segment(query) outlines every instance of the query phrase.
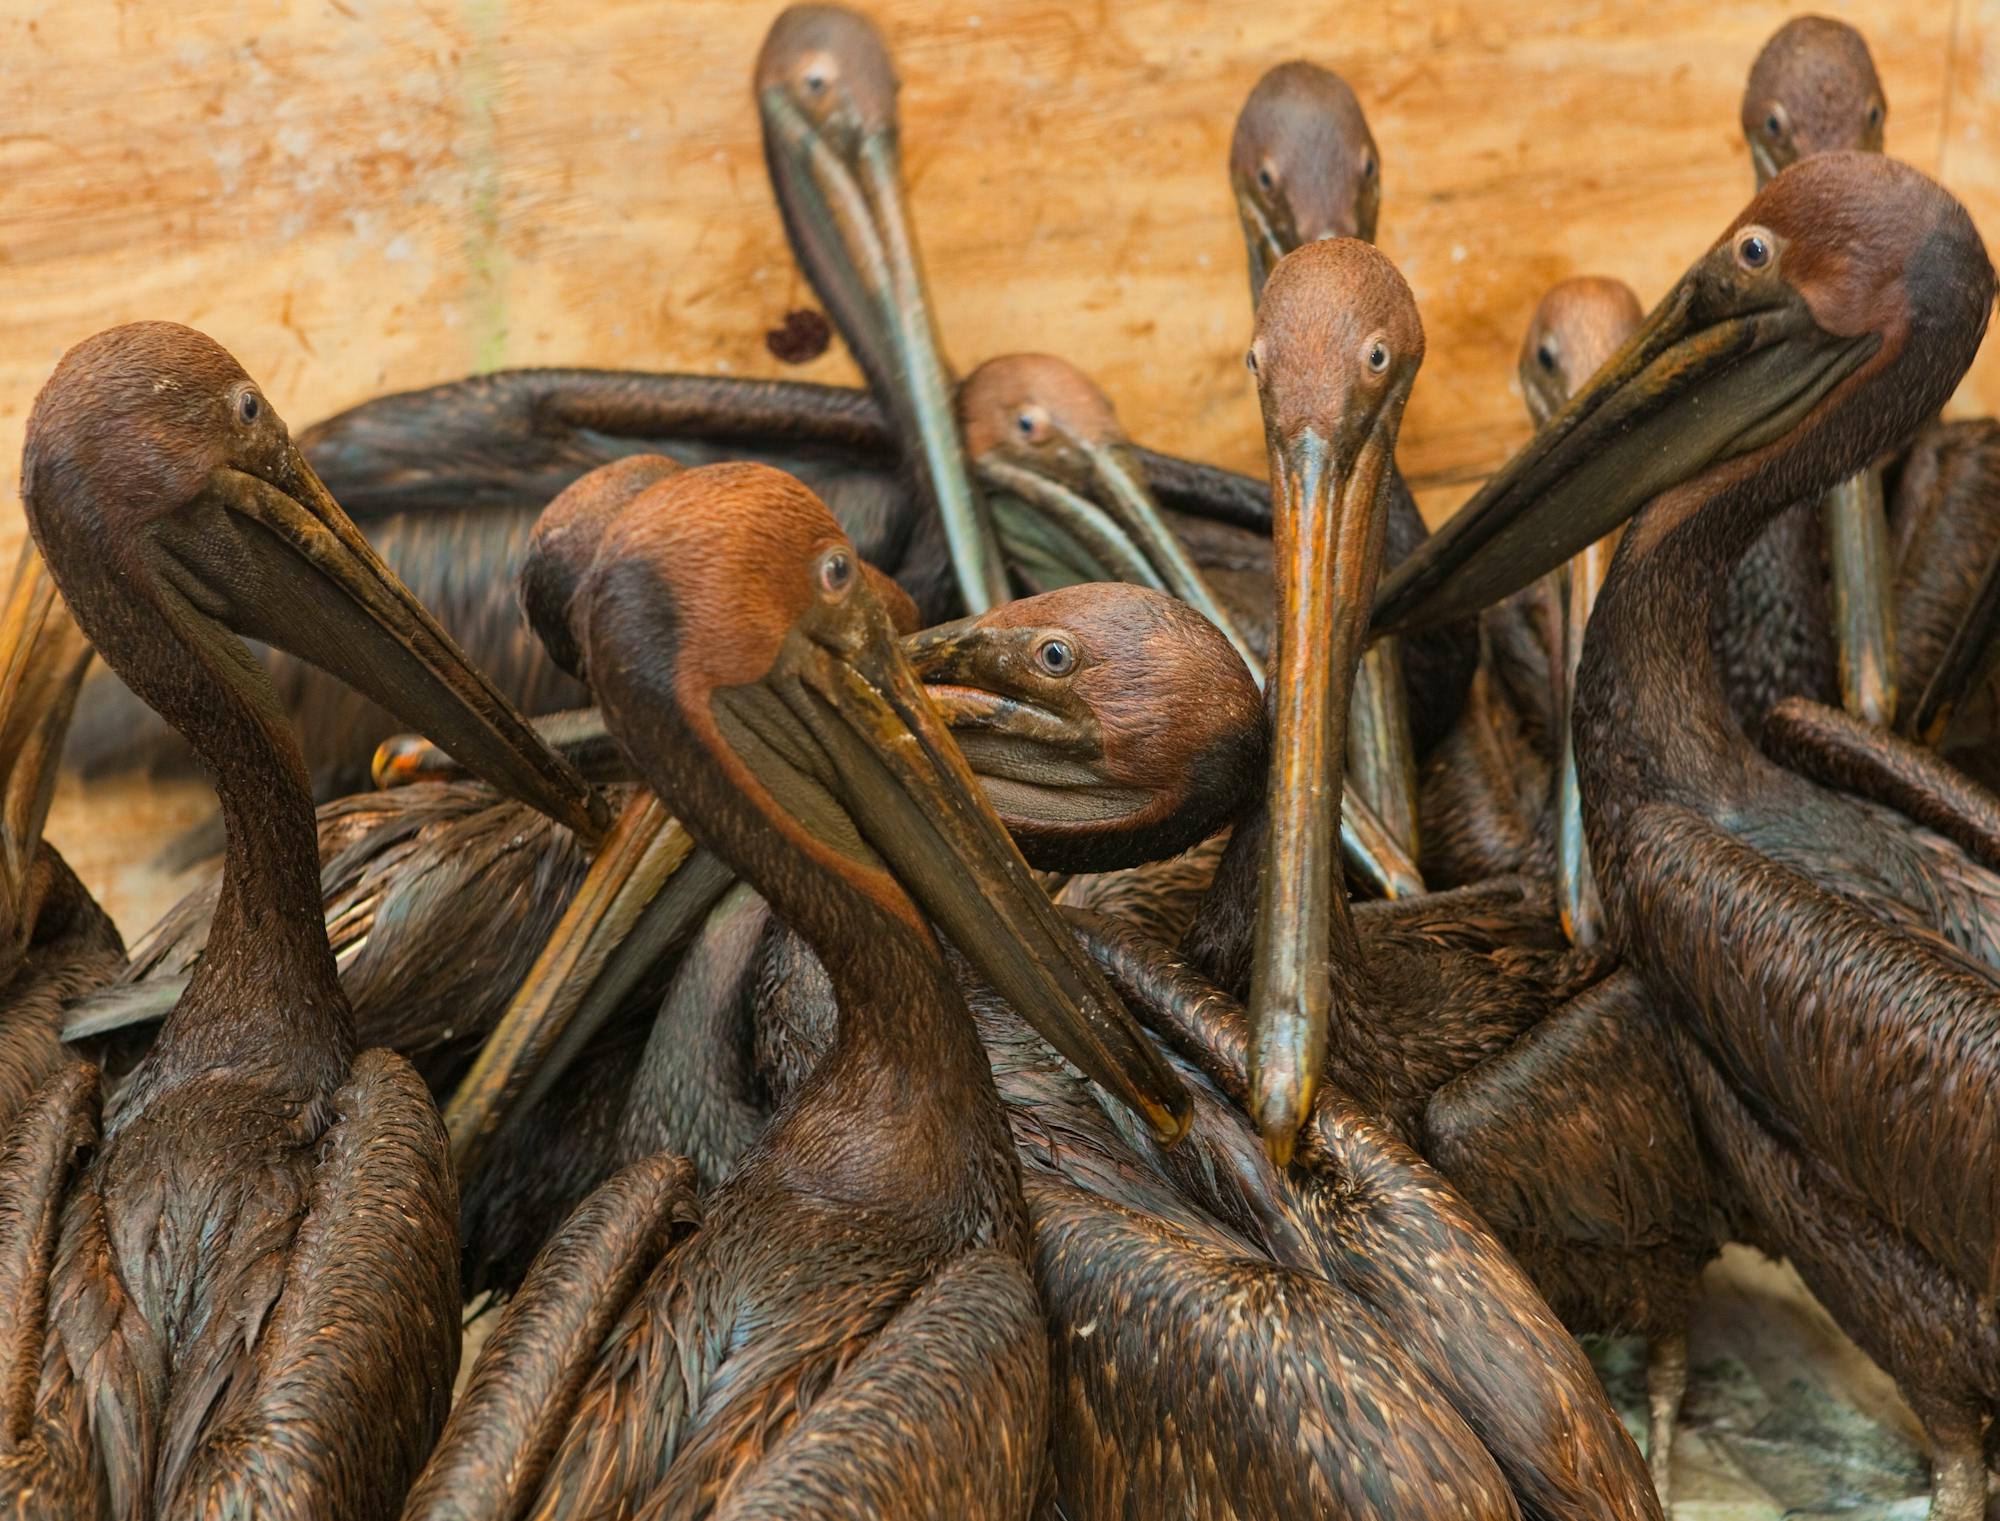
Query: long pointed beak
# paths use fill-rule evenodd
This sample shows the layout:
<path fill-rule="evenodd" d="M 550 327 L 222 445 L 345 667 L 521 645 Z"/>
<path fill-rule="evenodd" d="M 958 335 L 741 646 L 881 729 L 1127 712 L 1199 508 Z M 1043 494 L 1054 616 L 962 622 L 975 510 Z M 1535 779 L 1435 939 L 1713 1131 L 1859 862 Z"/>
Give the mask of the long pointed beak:
<path fill-rule="evenodd" d="M 1558 686 L 1553 707 L 1559 722 L 1556 838 L 1556 857 L 1559 917 L 1570 943 L 1587 947 L 1601 942 L 1605 920 L 1584 833 L 1571 712 L 1571 704 L 1588 622 L 1615 550 L 1615 536 L 1607 535 L 1573 556 L 1567 567 L 1563 619 L 1563 646 L 1556 667 Z"/>
<path fill-rule="evenodd" d="M 639 972 L 695 929 L 732 878 L 726 868 L 702 851 L 649 791 L 641 790 L 628 802 L 543 949 L 445 1109 L 445 1123 L 459 1177 L 468 1177 L 509 1119 L 527 1111 L 550 1088 L 614 1009 Z"/>
<path fill-rule="evenodd" d="M 25 543 L 0 620 L 0 895 L 6 933 L 0 955 L 17 956 L 25 951 L 36 907 L 28 901 L 32 873 L 58 776 L 58 759 L 92 650 L 69 614 L 32 539 Z"/>
<path fill-rule="evenodd" d="M 837 150 L 778 87 L 760 94 L 767 162 L 784 219 L 801 265 L 872 383 L 895 415 L 909 455 L 920 461 L 942 516 L 957 581 L 968 611 L 977 614 L 1010 599 L 1011 592 L 994 527 L 972 480 L 953 405 L 952 380 L 938 343 L 905 202 L 894 129 L 857 132 L 851 153 Z"/>
<path fill-rule="evenodd" d="M 1741 311 L 1706 314 L 1714 300 L 1704 260 L 1678 285 L 1616 355 L 1440 530 L 1432 535 L 1387 578 L 1376 599 L 1376 630 L 1408 630 L 1469 615 L 1525 586 L 1619 525 L 1648 501 L 1715 464 L 1750 454 L 1790 432 L 1876 349 L 1878 337 L 1837 338 L 1816 327 L 1802 299 L 1790 295 Z"/>
<path fill-rule="evenodd" d="M 1190 1102 L 1174 1071 L 1136 1024 L 1074 939 L 995 814 L 898 644 L 872 637 L 845 655 L 814 642 L 795 661 L 785 703 L 831 765 L 830 784 L 864 841 L 978 972 L 1072 1064 L 1137 1114 L 1164 1143 L 1178 1139 L 1189 1123 Z"/>
<path fill-rule="evenodd" d="M 1761 192 L 1784 166 L 1780 165 L 1768 144 L 1752 136 L 1748 142 L 1752 159 L 1755 190 Z"/>
<path fill-rule="evenodd" d="M 1399 638 L 1390 635 L 1375 641 L 1364 652 L 1352 699 L 1346 772 L 1348 795 L 1364 801 L 1378 819 L 1399 863 L 1407 861 L 1410 881 L 1382 890 L 1385 897 L 1401 898 L 1423 891 L 1415 863 L 1420 854 L 1418 780 Z"/>
<path fill-rule="evenodd" d="M 1272 269 L 1298 242 L 1290 226 L 1280 226 L 1269 208 L 1243 184 L 1235 187 L 1235 197 L 1244 236 L 1253 308 L 1258 304 Z"/>
<path fill-rule="evenodd" d="M 1333 843 L 1352 690 L 1368 620 L 1369 598 L 1380 568 L 1386 512 L 1380 499 L 1393 448 L 1372 425 L 1344 452 L 1311 430 L 1273 450 L 1276 500 L 1275 555 L 1279 575 L 1277 660 L 1269 698 L 1274 717 L 1269 816 L 1251 975 L 1252 1115 L 1274 1157 L 1284 1161 L 1308 1113 L 1326 1055 L 1331 1008 L 1330 937 L 1337 924 L 1352 939 Z"/>
<path fill-rule="evenodd" d="M 1843 707 L 1852 717 L 1887 729 L 1894 721 L 1898 701 L 1891 560 L 1879 470 L 1872 465 L 1829 490 L 1822 505 L 1828 555 Z"/>
<path fill-rule="evenodd" d="M 1908 731 L 1923 743 L 1935 745 L 1945 738 L 1956 709 L 1967 693 L 1991 677 L 2000 662 L 2000 549 L 1994 551 L 1966 611 L 1908 720 Z"/>
<path fill-rule="evenodd" d="M 1230 641 L 1261 690 L 1266 679 L 1263 664 L 1208 584 L 1190 554 L 1165 519 L 1135 453 L 1127 446 L 1078 438 L 1074 443 L 1088 464 L 1108 511 L 1140 546 L 1171 593 L 1206 616 Z"/>
<path fill-rule="evenodd" d="M 997 530 L 1011 558 L 1044 568 L 1044 590 L 1092 580 L 1119 580 L 1166 592 L 1168 588 L 1143 551 L 1123 526 L 1096 504 L 1052 476 L 988 452 L 974 467 L 982 481 L 999 494 L 993 502 Z M 1019 505 L 1008 511 L 1009 500 Z"/>
<path fill-rule="evenodd" d="M 179 567 L 199 581 L 203 594 L 226 604 L 225 621 L 239 634 L 280 647 L 343 680 L 441 745 L 491 785 L 590 838 L 603 830 L 604 809 L 577 772 L 539 740 L 524 719 L 378 556 L 294 448 L 280 483 L 233 471 L 217 477 L 216 495 L 233 522 L 245 564 L 230 564 L 226 576 L 213 573 L 218 551 L 195 523 L 186 534 L 164 533 L 159 541 Z"/>

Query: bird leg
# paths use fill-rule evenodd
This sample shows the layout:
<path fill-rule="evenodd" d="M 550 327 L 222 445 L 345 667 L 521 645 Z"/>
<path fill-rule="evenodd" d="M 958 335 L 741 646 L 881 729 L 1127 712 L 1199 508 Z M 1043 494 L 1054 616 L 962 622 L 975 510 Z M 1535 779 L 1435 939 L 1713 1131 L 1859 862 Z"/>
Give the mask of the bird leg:
<path fill-rule="evenodd" d="M 1663 1514 L 1671 1514 L 1670 1486 L 1672 1453 L 1675 1428 L 1688 1383 L 1688 1339 L 1684 1328 L 1649 1338 L 1645 1376 L 1648 1405 L 1647 1460 Z"/>
<path fill-rule="evenodd" d="M 1983 1521 L 1986 1511 L 1986 1468 L 1978 1421 L 1974 1418 L 1966 1422 L 1930 1423 L 1933 1477 L 1929 1521 Z"/>

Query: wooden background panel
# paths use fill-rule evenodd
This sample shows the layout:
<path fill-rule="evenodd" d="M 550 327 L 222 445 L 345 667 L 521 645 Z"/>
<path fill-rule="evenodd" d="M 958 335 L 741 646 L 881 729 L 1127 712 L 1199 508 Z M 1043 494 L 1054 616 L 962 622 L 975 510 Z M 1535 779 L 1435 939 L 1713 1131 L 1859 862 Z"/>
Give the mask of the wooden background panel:
<path fill-rule="evenodd" d="M 13 130 L 0 134 L 0 488 L 14 495 L 20 431 L 35 389 L 65 345 L 110 322 L 161 315 L 202 325 L 237 352 L 295 425 L 373 394 L 500 364 L 553 362 L 781 373 L 761 335 L 810 294 L 789 263 L 764 177 L 748 73 L 774 6 L 723 0 L 479 0 L 411 5 L 389 0 L 197 0 L 168 7 L 111 0 L 18 1 L 0 27 Z M 1429 329 L 1429 358 L 1404 431 L 1404 460 L 1435 516 L 1525 434 L 1510 376 L 1519 333 L 1541 287 L 1571 271 L 1616 273 L 1653 299 L 1743 203 L 1751 179 L 1735 116 L 1746 65 L 1790 6 L 1693 0 L 1344 4 L 1110 0 L 1075 8 L 1034 0 L 872 4 L 899 60 L 913 206 L 949 352 L 962 367 L 1008 349 L 1055 348 L 1096 373 L 1140 438 L 1252 469 L 1261 465 L 1256 410 L 1239 360 L 1249 327 L 1242 255 L 1222 167 L 1234 111 L 1265 66 L 1301 54 L 1342 69 L 1358 89 L 1385 156 L 1384 244 L 1412 281 Z M 1890 97 L 1890 147 L 1945 179 L 1988 227 L 2000 228 L 2000 164 L 1989 145 L 1998 92 L 1984 41 L 2000 0 L 1837 0 L 1826 6 L 1868 32 Z M 2000 363 L 1986 353 L 1960 401 L 1980 411 L 2000 400 Z M 853 379 L 838 350 L 793 374 Z M 13 510 L 0 519 L 0 551 L 21 531 Z"/>

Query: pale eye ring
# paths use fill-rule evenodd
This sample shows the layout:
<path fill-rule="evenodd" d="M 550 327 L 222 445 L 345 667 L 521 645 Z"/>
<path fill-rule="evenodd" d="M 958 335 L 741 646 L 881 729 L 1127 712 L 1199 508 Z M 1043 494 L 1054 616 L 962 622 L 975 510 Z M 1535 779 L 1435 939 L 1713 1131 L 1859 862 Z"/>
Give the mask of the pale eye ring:
<path fill-rule="evenodd" d="M 237 405 L 238 416 L 244 424 L 255 424 L 261 415 L 262 409 L 261 399 L 255 390 L 247 389 L 239 394 Z"/>
<path fill-rule="evenodd" d="M 1775 249 L 1771 237 L 1764 229 L 1757 227 L 1748 227 L 1739 232 L 1735 244 L 1735 256 L 1740 266 L 1751 272 L 1760 272 L 1768 268 L 1775 257 Z"/>
<path fill-rule="evenodd" d="M 1260 187 L 1267 191 L 1273 189 L 1275 178 L 1269 164 L 1259 166 L 1257 176 Z"/>
<path fill-rule="evenodd" d="M 1553 373 L 1557 367 L 1557 357 L 1553 345 L 1548 340 L 1544 340 L 1538 347 L 1536 353 L 1537 362 L 1543 370 Z"/>
<path fill-rule="evenodd" d="M 1246 351 L 1245 361 L 1247 369 L 1255 377 L 1260 374 L 1259 362 L 1257 352 L 1254 346 Z"/>
<path fill-rule="evenodd" d="M 817 67 L 807 70 L 801 78 L 807 92 L 815 97 L 824 93 L 828 85 L 828 78 L 824 70 Z"/>
<path fill-rule="evenodd" d="M 1074 670 L 1076 662 L 1075 652 L 1069 641 L 1060 637 L 1050 637 L 1039 644 L 1035 652 L 1036 662 L 1046 674 L 1059 677 L 1066 676 Z"/>
<path fill-rule="evenodd" d="M 839 597 L 846 593 L 854 580 L 854 562 L 852 554 L 844 548 L 835 548 L 822 557 L 817 575 L 822 590 L 830 596 Z"/>
<path fill-rule="evenodd" d="M 1371 342 L 1365 353 L 1365 362 L 1372 373 L 1379 375 L 1386 371 L 1391 360 L 1387 345 L 1380 338 Z"/>

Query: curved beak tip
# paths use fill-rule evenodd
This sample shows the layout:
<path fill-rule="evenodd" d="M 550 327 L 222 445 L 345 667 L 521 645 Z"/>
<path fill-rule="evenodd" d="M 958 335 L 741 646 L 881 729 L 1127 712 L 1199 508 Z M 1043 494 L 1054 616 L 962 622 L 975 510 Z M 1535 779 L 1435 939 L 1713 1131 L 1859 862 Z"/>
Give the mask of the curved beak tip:
<path fill-rule="evenodd" d="M 1170 1149 L 1178 1144 L 1188 1134 L 1192 1124 L 1192 1104 L 1187 1095 L 1182 1092 L 1171 1106 L 1149 1105 L 1145 1117 L 1154 1137 L 1162 1146 Z"/>
<path fill-rule="evenodd" d="M 1275 1166 L 1281 1169 L 1289 1166 L 1294 1153 L 1297 1133 L 1296 1128 L 1292 1128 L 1260 1126 L 1261 1134 L 1266 1152 Z"/>
<path fill-rule="evenodd" d="M 381 742 L 372 758 L 370 770 L 374 785 L 380 790 L 388 790 L 404 786 L 419 779 L 423 759 L 429 749 L 428 744 L 416 736 L 398 735 Z"/>
<path fill-rule="evenodd" d="M 1267 1058 L 1259 1061 L 1252 1075 L 1254 1117 L 1268 1154 L 1281 1167 L 1290 1161 L 1298 1134 L 1310 1112 L 1315 1086 L 1313 1076 L 1287 1054 L 1274 1061 Z"/>

